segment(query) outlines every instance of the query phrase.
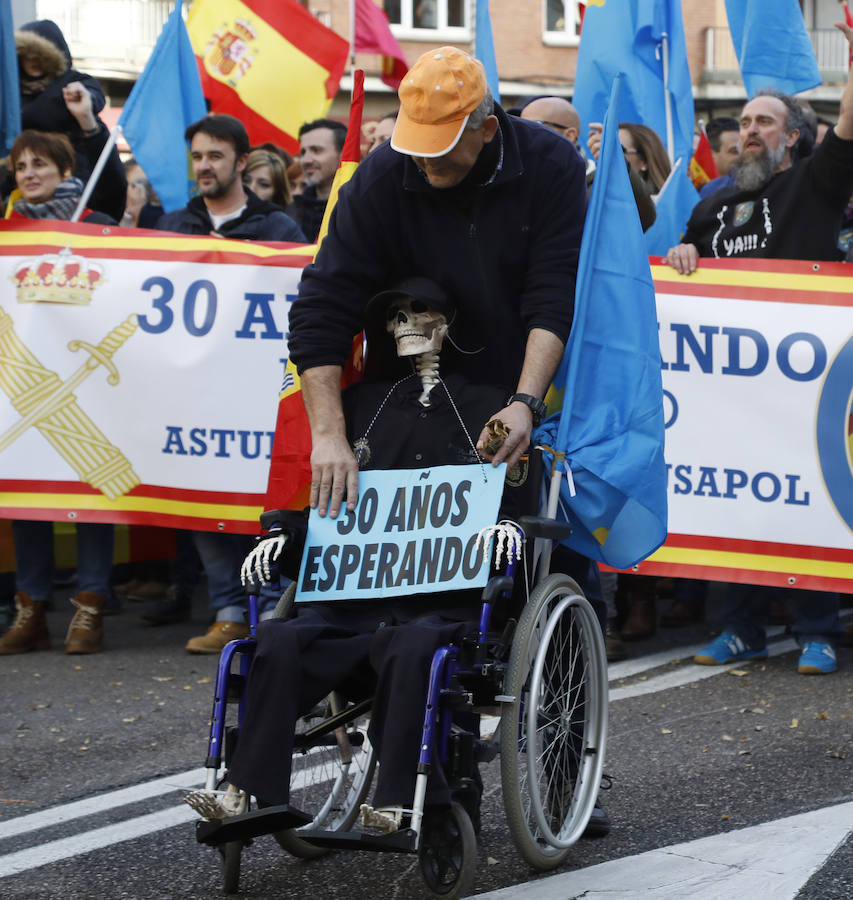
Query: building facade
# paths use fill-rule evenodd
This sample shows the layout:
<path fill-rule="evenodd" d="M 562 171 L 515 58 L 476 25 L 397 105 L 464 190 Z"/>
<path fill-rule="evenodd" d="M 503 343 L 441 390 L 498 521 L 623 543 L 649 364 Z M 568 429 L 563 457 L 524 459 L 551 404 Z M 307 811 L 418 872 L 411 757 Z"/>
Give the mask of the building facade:
<path fill-rule="evenodd" d="M 159 33 L 173 7 L 173 0 L 12 0 L 15 24 L 38 18 L 54 19 L 66 35 L 77 67 L 101 79 L 113 106 L 121 106 L 145 63 Z M 490 10 L 503 105 L 512 107 L 528 97 L 544 94 L 572 97 L 579 39 L 579 4 L 574 0 L 490 0 Z M 738 109 L 746 97 L 727 27 L 724 0 L 682 0 L 685 32 L 697 114 L 704 118 Z M 427 50 L 448 43 L 473 52 L 476 0 L 371 0 L 384 8 L 409 63 Z M 825 83 L 804 95 L 821 114 L 833 116 L 847 75 L 847 49 L 844 37 L 831 26 L 842 16 L 838 0 L 801 0 L 801 6 Z M 366 71 L 367 94 L 365 112 L 368 117 L 381 115 L 394 107 L 395 95 L 379 80 L 379 58 L 359 55 L 355 63 Z M 348 39 L 350 32 L 350 0 L 299 0 L 325 24 Z M 335 117 L 346 118 L 351 80 L 346 76 L 330 113 Z"/>

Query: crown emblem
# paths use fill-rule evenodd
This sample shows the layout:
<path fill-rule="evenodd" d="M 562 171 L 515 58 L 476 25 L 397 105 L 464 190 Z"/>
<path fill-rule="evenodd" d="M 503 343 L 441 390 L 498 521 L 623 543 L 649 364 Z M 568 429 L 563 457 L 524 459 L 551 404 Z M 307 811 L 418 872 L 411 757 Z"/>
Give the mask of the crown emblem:
<path fill-rule="evenodd" d="M 77 305 L 88 305 L 96 288 L 104 279 L 103 267 L 91 262 L 66 248 L 55 254 L 48 254 L 22 262 L 15 268 L 11 280 L 15 283 L 18 303 L 34 303 L 41 302 Z"/>
<path fill-rule="evenodd" d="M 252 27 L 251 23 L 244 19 L 238 18 L 235 21 L 234 30 L 237 36 L 248 42 L 256 40 L 258 36 L 256 30 Z"/>
<path fill-rule="evenodd" d="M 238 17 L 231 26 L 223 26 L 212 35 L 205 48 L 203 57 L 206 70 L 215 77 L 234 87 L 252 66 L 255 50 L 250 46 L 251 42 L 257 40 L 258 34 L 250 22 Z"/>

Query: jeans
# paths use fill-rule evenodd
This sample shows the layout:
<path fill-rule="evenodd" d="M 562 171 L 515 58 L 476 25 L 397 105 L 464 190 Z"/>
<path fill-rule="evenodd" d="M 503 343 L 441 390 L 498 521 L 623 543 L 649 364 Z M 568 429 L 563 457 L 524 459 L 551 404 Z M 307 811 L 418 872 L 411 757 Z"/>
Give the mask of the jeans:
<path fill-rule="evenodd" d="M 736 634 L 753 650 L 763 649 L 766 645 L 765 627 L 767 622 L 770 602 L 774 599 L 786 599 L 785 588 L 740 584 L 731 584 L 721 607 L 721 614 L 724 630 Z M 797 605 L 797 614 L 792 630 L 799 643 L 815 638 L 833 642 L 841 631 L 839 619 L 839 597 L 837 593 L 802 590 L 794 591 Z"/>
<path fill-rule="evenodd" d="M 16 560 L 16 589 L 29 594 L 31 601 L 46 602 L 51 597 L 54 565 L 53 522 L 14 520 L 13 526 Z M 113 524 L 91 523 L 81 523 L 76 525 L 77 539 L 77 591 L 88 591 L 98 594 L 106 599 L 111 596 L 110 580 L 113 563 L 114 529 Z"/>
<path fill-rule="evenodd" d="M 248 595 L 240 581 L 240 570 L 243 560 L 253 547 L 254 539 L 249 535 L 202 531 L 192 531 L 192 536 L 207 577 L 210 606 L 216 613 L 216 621 L 247 622 Z M 273 608 L 279 599 L 280 593 L 265 587 L 260 590 L 258 606 L 259 614 Z"/>

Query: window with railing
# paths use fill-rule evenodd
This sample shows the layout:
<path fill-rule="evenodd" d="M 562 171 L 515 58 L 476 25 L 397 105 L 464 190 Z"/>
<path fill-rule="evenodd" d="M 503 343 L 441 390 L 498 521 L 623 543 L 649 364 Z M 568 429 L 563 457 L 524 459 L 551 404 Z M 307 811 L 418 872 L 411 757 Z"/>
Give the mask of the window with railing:
<path fill-rule="evenodd" d="M 463 41 L 470 39 L 470 14 L 468 0 L 385 0 L 384 7 L 390 21 L 392 33 L 398 38 L 410 40 L 440 40 Z"/>
<path fill-rule="evenodd" d="M 569 46 L 577 45 L 579 41 L 580 21 L 580 14 L 577 0 L 542 0 L 543 6 L 543 42 L 548 45 Z"/>
<path fill-rule="evenodd" d="M 826 78 L 836 81 L 843 81 L 847 79 L 849 46 L 843 34 L 835 29 L 807 29 L 819 68 Z M 713 79 L 726 79 L 739 73 L 738 61 L 728 27 L 710 27 L 706 33 L 706 77 Z"/>

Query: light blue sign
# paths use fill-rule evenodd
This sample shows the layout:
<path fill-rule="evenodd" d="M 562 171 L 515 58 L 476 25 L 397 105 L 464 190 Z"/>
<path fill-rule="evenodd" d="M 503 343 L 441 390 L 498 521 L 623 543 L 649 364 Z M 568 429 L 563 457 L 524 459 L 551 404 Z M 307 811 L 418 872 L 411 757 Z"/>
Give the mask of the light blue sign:
<path fill-rule="evenodd" d="M 504 484 L 506 466 L 474 465 L 436 467 L 428 470 L 367 471 L 359 474 L 359 500 L 355 510 L 334 520 L 311 512 L 298 583 L 296 601 L 370 599 L 480 587 L 487 582 L 488 564 L 475 540 L 479 530 L 496 522 Z"/>

